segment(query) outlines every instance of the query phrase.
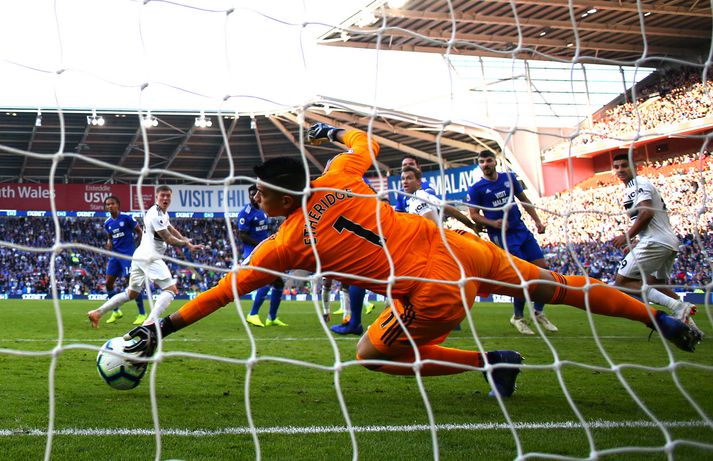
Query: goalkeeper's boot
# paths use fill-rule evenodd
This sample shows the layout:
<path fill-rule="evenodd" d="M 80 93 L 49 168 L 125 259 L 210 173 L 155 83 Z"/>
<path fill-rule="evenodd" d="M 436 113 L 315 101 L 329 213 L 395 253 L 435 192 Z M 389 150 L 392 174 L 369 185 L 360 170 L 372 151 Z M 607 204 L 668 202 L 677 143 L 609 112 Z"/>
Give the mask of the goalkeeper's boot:
<path fill-rule="evenodd" d="M 657 326 L 662 336 L 684 351 L 694 352 L 697 344 L 701 342 L 701 337 L 700 333 L 694 330 L 688 325 L 676 318 L 667 314 L 663 311 L 657 310 L 654 317 L 656 326 L 650 323 L 648 326 L 655 330 Z"/>
<path fill-rule="evenodd" d="M 263 327 L 265 326 L 262 322 L 259 317 L 260 316 L 256 314 L 254 315 L 247 315 L 246 320 L 249 324 L 259 327 Z"/>
<path fill-rule="evenodd" d="M 110 317 L 106 322 L 107 324 L 111 324 L 115 323 L 124 316 L 121 310 L 115 310 L 117 311 L 113 311 L 111 316 Z"/>
<path fill-rule="evenodd" d="M 375 304 L 370 302 L 368 302 L 364 304 L 364 306 L 365 314 L 369 314 L 374 310 Z"/>
<path fill-rule="evenodd" d="M 342 335 L 347 335 L 351 334 L 358 335 L 363 335 L 363 326 L 360 324 L 355 326 L 347 323 L 348 324 L 344 324 L 334 325 L 330 327 L 331 331 L 337 334 Z"/>
<path fill-rule="evenodd" d="M 536 311 L 534 317 L 535 321 L 541 325 L 546 331 L 554 333 L 554 332 L 558 332 L 558 328 L 542 313 Z"/>
<path fill-rule="evenodd" d="M 277 317 L 272 320 L 271 320 L 268 315 L 265 322 L 265 326 L 276 326 L 285 327 L 289 325 L 282 321 Z"/>
<path fill-rule="evenodd" d="M 496 367 L 491 373 L 494 389 L 489 392 L 488 396 L 495 397 L 497 392 L 501 397 L 509 397 L 514 393 L 516 386 L 516 380 L 517 376 L 520 372 L 520 367 L 510 367 L 504 368 Z M 497 350 L 497 351 L 486 352 L 489 365 L 494 365 L 503 363 L 520 365 L 523 361 L 523 357 L 518 352 L 509 350 Z M 485 378 L 489 383 L 487 373 L 483 372 Z"/>
<path fill-rule="evenodd" d="M 524 318 L 516 318 L 515 316 L 511 316 L 510 323 L 516 328 L 520 334 L 527 335 L 534 335 L 534 332 L 529 326 Z"/>
<path fill-rule="evenodd" d="M 133 325 L 142 325 L 146 320 L 148 316 L 147 314 L 138 314 L 136 318 L 133 323 Z"/>

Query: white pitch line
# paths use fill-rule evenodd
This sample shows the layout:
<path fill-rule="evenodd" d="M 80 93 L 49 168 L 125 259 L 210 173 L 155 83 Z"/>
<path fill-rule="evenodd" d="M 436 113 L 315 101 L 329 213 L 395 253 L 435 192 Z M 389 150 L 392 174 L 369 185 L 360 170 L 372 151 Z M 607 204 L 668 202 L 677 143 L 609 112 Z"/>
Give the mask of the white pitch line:
<path fill-rule="evenodd" d="M 166 342 L 176 343 L 181 342 L 191 343 L 212 342 L 249 342 L 248 337 L 232 338 L 172 338 L 165 338 Z M 282 341 L 323 341 L 327 340 L 327 336 L 317 337 L 282 337 L 275 336 L 271 337 L 254 337 L 255 342 L 269 341 L 273 342 L 277 340 Z M 479 340 L 501 340 L 506 339 L 516 341 L 536 340 L 541 338 L 535 336 L 531 337 L 519 336 L 479 336 Z M 17 338 L 4 338 L 3 341 L 12 342 L 26 342 L 30 343 L 39 342 L 56 343 L 57 339 Z M 73 343 L 104 343 L 107 339 L 98 339 L 94 338 L 90 339 L 80 338 L 64 338 L 64 344 Z M 639 339 L 643 336 L 631 336 L 599 335 L 599 339 L 626 340 Z M 356 341 L 360 339 L 358 335 L 340 336 L 333 336 L 335 341 Z M 571 339 L 576 340 L 589 339 L 593 339 L 593 336 L 571 336 L 557 335 L 557 339 Z M 449 340 L 457 340 L 472 339 L 472 336 L 451 336 Z"/>
<path fill-rule="evenodd" d="M 435 426 L 438 431 L 476 431 L 509 430 L 513 427 L 517 430 L 583 429 L 581 423 L 577 421 L 555 422 L 514 423 L 513 426 L 503 423 L 481 423 L 439 424 Z M 54 435 L 87 436 L 155 436 L 155 431 L 151 429 L 119 428 L 109 429 L 92 428 L 88 429 L 69 428 L 55 430 Z M 260 434 L 281 435 L 349 433 L 346 426 L 273 426 L 275 427 L 256 428 L 255 433 Z M 252 433 L 249 427 L 234 427 L 218 429 L 161 429 L 161 436 L 177 436 L 198 437 L 228 435 L 243 435 Z M 641 420 L 633 421 L 617 421 L 596 420 L 587 422 L 591 429 L 646 428 L 659 427 L 654 422 Z M 356 426 L 352 429 L 358 433 L 431 431 L 431 425 L 392 425 L 390 426 Z M 47 436 L 47 431 L 38 429 L 0 430 L 0 437 L 21 436 Z M 689 420 L 691 421 L 662 421 L 663 426 L 670 428 L 691 427 L 705 427 L 710 425 L 703 421 Z"/>

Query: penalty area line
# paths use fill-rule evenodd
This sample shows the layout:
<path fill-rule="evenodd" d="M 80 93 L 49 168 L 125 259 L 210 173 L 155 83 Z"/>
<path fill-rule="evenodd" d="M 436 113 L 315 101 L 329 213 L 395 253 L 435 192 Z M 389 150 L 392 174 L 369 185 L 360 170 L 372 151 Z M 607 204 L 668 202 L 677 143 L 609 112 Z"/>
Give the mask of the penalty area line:
<path fill-rule="evenodd" d="M 476 431 L 509 430 L 513 427 L 517 430 L 545 430 L 558 429 L 563 430 L 584 429 L 579 421 L 564 421 L 560 422 L 547 422 L 515 423 L 511 425 L 504 423 L 481 423 L 437 424 L 435 427 L 437 431 Z M 83 429 L 75 428 L 56 429 L 53 435 L 84 436 L 154 436 L 156 432 L 152 429 L 120 428 L 109 429 L 95 428 Z M 349 429 L 344 426 L 275 426 L 254 429 L 257 434 L 280 435 L 349 433 Z M 216 429 L 161 429 L 161 436 L 179 436 L 198 437 L 228 435 L 245 435 L 253 433 L 249 427 L 231 427 Z M 637 420 L 633 421 L 618 421 L 595 420 L 586 422 L 590 429 L 649 428 L 659 427 L 652 421 Z M 424 425 L 354 426 L 353 431 L 357 433 L 399 432 L 430 431 L 432 426 Z M 46 436 L 48 431 L 36 429 L 18 430 L 0 430 L 0 437 L 21 436 Z M 692 420 L 688 421 L 660 421 L 662 425 L 668 428 L 695 427 L 704 427 L 709 425 L 703 421 Z"/>

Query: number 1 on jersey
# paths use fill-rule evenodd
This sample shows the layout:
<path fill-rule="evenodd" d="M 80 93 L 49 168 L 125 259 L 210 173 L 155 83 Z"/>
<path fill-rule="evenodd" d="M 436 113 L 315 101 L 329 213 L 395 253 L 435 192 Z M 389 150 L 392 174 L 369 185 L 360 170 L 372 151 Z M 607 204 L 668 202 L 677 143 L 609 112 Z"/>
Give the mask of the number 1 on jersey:
<path fill-rule="evenodd" d="M 334 222 L 333 227 L 340 235 L 343 230 L 347 230 L 377 246 L 381 247 L 382 245 L 379 235 L 346 218 L 343 216 L 339 216 L 339 218 Z"/>

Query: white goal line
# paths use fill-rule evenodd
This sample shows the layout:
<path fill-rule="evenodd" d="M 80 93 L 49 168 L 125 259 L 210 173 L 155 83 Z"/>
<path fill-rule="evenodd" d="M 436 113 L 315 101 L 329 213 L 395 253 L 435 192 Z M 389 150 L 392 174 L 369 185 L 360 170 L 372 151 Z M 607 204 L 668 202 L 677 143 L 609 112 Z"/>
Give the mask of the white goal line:
<path fill-rule="evenodd" d="M 184 338 L 170 337 L 162 340 L 169 343 L 198 343 L 209 342 L 213 343 L 220 342 L 248 342 L 251 340 L 246 337 L 224 338 Z M 254 337 L 254 341 L 259 342 L 274 342 L 277 338 L 281 341 L 323 341 L 327 340 L 327 335 L 318 337 Z M 515 341 L 528 341 L 542 339 L 538 336 L 527 337 L 522 335 L 518 336 L 498 336 L 490 335 L 488 336 L 478 336 L 482 340 L 501 340 L 505 339 Z M 33 343 L 56 343 L 58 338 L 5 338 L 9 341 Z M 63 342 L 65 346 L 71 343 L 104 343 L 107 339 L 85 338 L 64 338 Z M 646 339 L 647 335 L 626 336 L 628 335 L 598 335 L 597 337 L 601 339 L 623 340 Z M 563 335 L 557 334 L 557 339 L 569 339 L 573 340 L 590 339 L 595 337 L 591 335 L 587 336 L 581 335 Z M 333 336 L 335 341 L 357 342 L 361 336 L 353 335 L 348 336 Z M 459 340 L 473 338 L 470 336 L 451 336 L 449 340 Z"/>
<path fill-rule="evenodd" d="M 563 421 L 561 422 L 545 422 L 515 423 L 511 425 L 504 423 L 482 423 L 440 424 L 435 425 L 436 431 L 463 431 L 508 430 L 513 428 L 517 430 L 568 429 L 584 429 L 579 421 Z M 53 435 L 88 436 L 154 436 L 156 431 L 152 429 L 120 428 L 108 429 L 94 428 L 86 429 L 69 428 L 54 430 Z M 314 434 L 349 433 L 349 429 L 344 426 L 275 426 L 255 429 L 256 434 L 281 435 Z M 253 433 L 249 427 L 231 427 L 219 429 L 161 429 L 161 436 L 180 436 L 197 437 L 227 435 L 243 435 Z M 353 431 L 357 433 L 398 432 L 431 431 L 431 426 L 424 424 L 420 425 L 396 425 L 354 426 Z M 659 427 L 655 422 L 643 420 L 629 421 L 618 421 L 594 420 L 586 423 L 592 429 L 645 428 L 652 428 Z M 47 431 L 38 429 L 19 429 L 15 430 L 0 430 L 0 436 L 4 437 L 17 436 L 47 436 Z M 705 427 L 709 425 L 704 421 L 691 420 L 687 421 L 661 421 L 661 425 L 670 428 L 693 427 Z"/>

